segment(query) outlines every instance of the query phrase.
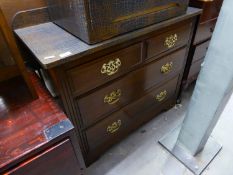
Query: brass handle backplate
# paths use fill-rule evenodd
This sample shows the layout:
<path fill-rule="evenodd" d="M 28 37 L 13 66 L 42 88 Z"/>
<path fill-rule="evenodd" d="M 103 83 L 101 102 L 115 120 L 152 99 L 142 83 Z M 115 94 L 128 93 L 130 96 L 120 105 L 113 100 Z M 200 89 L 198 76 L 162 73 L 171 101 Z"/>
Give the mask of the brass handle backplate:
<path fill-rule="evenodd" d="M 117 90 L 110 93 L 110 94 L 105 96 L 104 99 L 104 103 L 109 103 L 107 104 L 112 105 L 116 103 L 120 100 L 121 94 L 121 90 L 119 89 Z"/>
<path fill-rule="evenodd" d="M 173 66 L 173 62 L 169 62 L 167 63 L 162 66 L 160 72 L 161 70 L 161 73 L 165 74 L 171 72 Z"/>
<path fill-rule="evenodd" d="M 114 59 L 116 60 L 111 60 L 107 63 L 105 63 L 102 65 L 101 72 L 103 74 L 108 74 L 106 75 L 110 76 L 114 74 L 117 73 L 121 65 L 121 60 L 118 58 Z"/>
<path fill-rule="evenodd" d="M 107 127 L 107 132 L 112 134 L 118 131 L 121 126 L 122 123 L 121 120 L 117 120 L 119 121 L 114 122 L 110 125 Z"/>
<path fill-rule="evenodd" d="M 175 45 L 178 40 L 178 35 L 177 34 L 173 34 L 169 36 L 165 39 L 164 45 L 166 46 L 166 47 L 170 49 L 171 48 L 175 46 Z"/>
<path fill-rule="evenodd" d="M 156 95 L 156 100 L 160 102 L 164 100 L 165 99 L 167 95 L 167 91 L 165 90 Z"/>

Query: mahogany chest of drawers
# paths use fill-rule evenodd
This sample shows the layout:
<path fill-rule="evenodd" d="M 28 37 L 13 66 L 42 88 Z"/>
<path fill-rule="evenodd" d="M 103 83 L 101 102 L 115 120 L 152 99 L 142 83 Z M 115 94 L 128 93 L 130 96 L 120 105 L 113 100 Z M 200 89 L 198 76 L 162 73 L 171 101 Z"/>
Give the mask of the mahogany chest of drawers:
<path fill-rule="evenodd" d="M 208 1 L 204 0 L 190 0 L 190 6 L 191 6 L 203 9 L 203 12 L 200 18 L 200 19 L 195 37 L 192 44 L 191 45 L 190 52 L 188 57 L 188 61 L 191 65 L 187 65 L 184 77 L 184 82 L 183 82 L 186 87 L 194 81 L 196 80 L 198 75 L 201 68 L 202 63 L 204 62 L 204 58 L 208 49 L 208 48 L 212 34 L 214 30 L 217 20 L 222 4 L 223 0 L 213 0 Z"/>
<path fill-rule="evenodd" d="M 178 95 L 191 41 L 201 10 L 194 8 L 188 8 L 186 14 L 145 28 L 93 45 L 88 45 L 72 35 L 50 22 L 28 27 L 16 29 L 15 32 L 22 42 L 27 46 L 44 69 L 48 71 L 62 100 L 66 113 L 75 125 L 79 142 L 86 165 L 90 165 L 94 161 L 112 145 L 116 143 L 140 126 L 154 117 L 160 112 L 168 109 L 175 105 Z"/>

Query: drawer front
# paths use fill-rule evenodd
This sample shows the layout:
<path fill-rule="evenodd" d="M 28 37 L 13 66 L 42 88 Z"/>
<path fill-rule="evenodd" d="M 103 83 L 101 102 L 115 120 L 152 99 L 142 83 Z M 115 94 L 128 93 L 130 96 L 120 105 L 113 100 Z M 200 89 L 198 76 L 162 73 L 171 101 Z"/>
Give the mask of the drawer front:
<path fill-rule="evenodd" d="M 170 30 L 155 37 L 148 40 L 147 41 L 147 47 L 148 45 L 147 52 L 147 58 L 150 58 L 160 54 L 176 47 L 180 47 L 186 45 L 188 42 L 192 24 L 189 22 L 184 24 L 183 25 L 174 27 L 174 29 Z"/>
<path fill-rule="evenodd" d="M 158 88 L 154 89 L 144 96 L 135 102 L 123 108 L 106 119 L 100 122 L 86 131 L 87 138 L 90 151 L 104 144 L 111 144 L 118 136 L 123 135 L 132 129 L 131 125 L 141 125 L 144 121 L 143 112 L 149 110 L 156 108 L 160 108 L 160 105 L 173 97 L 177 86 L 178 76 Z"/>
<path fill-rule="evenodd" d="M 11 175 L 54 175 L 63 174 L 76 175 L 80 173 L 81 173 L 80 166 L 80 165 L 76 157 L 72 144 L 69 139 L 66 140 L 56 145 L 51 148 L 46 150 L 40 154 L 24 162 L 17 167 L 13 169 L 6 173 L 6 174 Z"/>
<path fill-rule="evenodd" d="M 203 59 L 204 58 L 208 49 L 210 41 L 207 41 L 197 46 L 196 47 L 195 52 L 193 58 L 193 62 L 198 61 L 196 60 Z"/>
<path fill-rule="evenodd" d="M 148 90 L 154 86 L 159 84 L 167 80 L 174 75 L 179 73 L 182 67 L 184 61 L 186 49 L 182 49 L 158 60 L 153 62 L 138 70 L 132 72 L 118 81 L 115 82 L 93 93 L 78 100 L 78 103 L 82 117 L 84 122 L 84 126 L 87 126 L 100 119 L 103 118 L 102 115 L 107 115 L 116 110 L 122 107 L 128 103 L 144 95 Z"/>
<path fill-rule="evenodd" d="M 205 22 L 218 17 L 222 4 L 223 0 L 197 0 L 199 1 L 195 0 L 190 0 L 189 6 L 190 5 L 192 7 L 200 8 L 204 10 L 203 11 L 201 15 L 200 21 L 203 22 Z"/>
<path fill-rule="evenodd" d="M 199 60 L 193 63 L 190 69 L 189 76 L 188 74 L 188 79 L 195 78 L 195 80 L 200 71 L 201 67 L 201 65 L 204 61 L 204 59 L 200 59 L 202 60 Z"/>
<path fill-rule="evenodd" d="M 141 55 L 141 44 L 137 44 L 121 50 L 108 55 L 104 57 L 90 63 L 85 64 L 72 69 L 67 72 L 73 89 L 73 93 L 76 95 L 79 95 L 100 85 L 107 82 L 107 81 L 111 80 L 128 71 L 134 67 L 135 66 L 141 63 L 142 60 Z"/>
<path fill-rule="evenodd" d="M 199 24 L 195 39 L 194 43 L 197 44 L 195 43 L 199 43 L 205 40 L 210 39 L 213 33 L 217 20 L 218 19 L 213 19 L 213 20 L 203 23 Z"/>

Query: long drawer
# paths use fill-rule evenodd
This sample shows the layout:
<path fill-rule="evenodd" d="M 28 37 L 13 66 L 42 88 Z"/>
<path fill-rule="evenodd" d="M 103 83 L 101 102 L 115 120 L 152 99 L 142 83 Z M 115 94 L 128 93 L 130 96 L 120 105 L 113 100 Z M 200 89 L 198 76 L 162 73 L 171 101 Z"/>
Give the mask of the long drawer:
<path fill-rule="evenodd" d="M 194 44 L 196 44 L 208 39 L 210 39 L 213 33 L 217 20 L 218 19 L 214 19 L 209 21 L 208 21 L 204 23 L 199 24 L 197 32 L 195 38 Z"/>
<path fill-rule="evenodd" d="M 191 79 L 189 80 L 194 79 L 195 80 L 199 73 L 201 69 L 201 65 L 204 61 L 204 59 L 201 59 L 193 63 L 191 67 L 189 72 L 188 79 Z"/>
<path fill-rule="evenodd" d="M 132 125 L 136 124 L 141 125 L 144 121 L 145 123 L 143 114 L 147 111 L 152 111 L 156 109 L 161 109 L 161 105 L 168 100 L 174 98 L 174 96 L 178 80 L 178 76 L 177 76 L 165 84 L 159 87 L 160 88 L 155 88 L 144 96 L 138 100 L 131 104 L 123 108 L 119 111 L 113 114 L 104 120 L 100 122 L 86 131 L 86 134 L 90 151 L 102 146 L 111 145 L 118 136 L 122 135 L 126 132 L 132 130 Z"/>
<path fill-rule="evenodd" d="M 79 105 L 82 118 L 83 118 L 84 126 L 88 126 L 102 118 L 103 115 L 108 115 L 112 112 L 122 107 L 136 99 L 142 96 L 151 88 L 167 80 L 173 76 L 179 73 L 182 67 L 184 62 L 185 54 L 186 49 L 182 49 L 162 58 L 149 64 L 142 68 L 131 73 L 119 80 L 114 82 L 107 86 L 98 90 L 93 93 L 82 98 L 78 99 L 78 105 Z"/>
<path fill-rule="evenodd" d="M 210 41 L 209 40 L 205 42 L 196 46 L 195 51 L 192 62 L 194 62 L 200 59 L 203 59 L 205 56 L 209 46 Z"/>
<path fill-rule="evenodd" d="M 180 24 L 181 25 L 175 25 L 174 28 L 168 31 L 154 37 L 147 40 L 147 59 L 153 57 L 169 50 L 177 47 L 181 47 L 187 44 L 188 44 L 189 37 L 191 30 L 191 23 L 189 20 L 188 22 Z"/>
<path fill-rule="evenodd" d="M 79 66 L 72 69 L 67 72 L 74 95 L 76 96 L 95 88 L 100 85 L 105 83 L 109 81 L 130 70 L 142 62 L 141 51 L 141 43 L 137 44 L 136 44 L 129 47 L 113 53 L 100 58 L 96 61 Z"/>

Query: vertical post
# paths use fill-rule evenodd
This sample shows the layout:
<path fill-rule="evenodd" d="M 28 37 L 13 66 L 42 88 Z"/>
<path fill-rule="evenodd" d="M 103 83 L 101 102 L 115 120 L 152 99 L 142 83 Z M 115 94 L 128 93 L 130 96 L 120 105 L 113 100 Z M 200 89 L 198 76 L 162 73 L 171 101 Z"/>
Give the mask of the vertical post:
<path fill-rule="evenodd" d="M 202 68 L 197 81 L 186 115 L 181 128 L 180 132 L 176 131 L 176 139 L 174 139 L 174 132 L 168 135 L 159 142 L 192 171 L 196 174 L 200 174 L 217 154 L 221 148 L 210 136 L 219 118 L 221 113 L 233 90 L 233 48 L 232 50 L 233 42 L 233 13 L 232 9 L 233 5 L 233 0 L 224 0 L 221 11 L 209 48 Z"/>

